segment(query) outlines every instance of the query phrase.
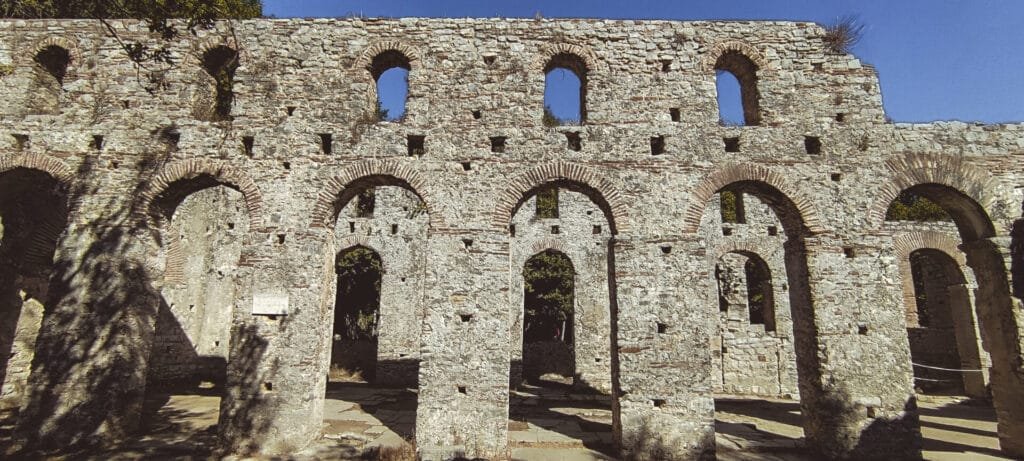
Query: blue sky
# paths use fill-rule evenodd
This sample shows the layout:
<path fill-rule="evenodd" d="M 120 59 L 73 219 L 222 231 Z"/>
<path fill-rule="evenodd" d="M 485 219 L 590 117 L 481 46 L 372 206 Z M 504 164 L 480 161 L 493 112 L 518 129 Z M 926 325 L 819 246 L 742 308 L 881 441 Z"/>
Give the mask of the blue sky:
<path fill-rule="evenodd" d="M 489 2 L 482 0 L 406 1 L 264 0 L 264 14 L 280 17 L 341 17 L 354 14 L 372 17 L 534 17 L 538 12 L 546 18 L 574 17 L 690 20 L 713 19 L 773 19 L 811 21 L 827 24 L 844 15 L 856 15 L 865 27 L 864 38 L 853 50 L 857 56 L 878 69 L 887 113 L 894 121 L 963 120 L 989 122 L 1024 121 L 1024 39 L 1024 1 L 1016 0 L 724 0 L 700 1 L 691 0 L 569 1 L 510 0 Z"/>

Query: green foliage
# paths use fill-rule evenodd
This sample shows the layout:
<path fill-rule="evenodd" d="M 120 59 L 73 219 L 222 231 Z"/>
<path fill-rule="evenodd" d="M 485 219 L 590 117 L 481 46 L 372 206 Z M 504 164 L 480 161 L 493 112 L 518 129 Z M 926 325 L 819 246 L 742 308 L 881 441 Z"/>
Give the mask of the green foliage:
<path fill-rule="evenodd" d="M 339 253 L 336 263 L 336 270 L 338 278 L 334 332 L 349 340 L 372 339 L 376 337 L 379 314 L 379 307 L 381 280 L 383 269 L 381 260 L 378 254 L 366 247 L 357 246 Z"/>
<path fill-rule="evenodd" d="M 375 192 L 375 188 L 369 187 L 364 190 L 357 195 L 356 212 L 358 217 L 372 217 L 374 212 L 376 195 Z"/>
<path fill-rule="evenodd" d="M 524 341 L 549 340 L 559 336 L 565 321 L 565 341 L 572 345 L 572 336 L 574 285 L 575 272 L 572 263 L 565 254 L 549 249 L 530 258 L 525 265 L 523 272 L 525 297 L 524 301 L 525 315 Z"/>
<path fill-rule="evenodd" d="M 117 39 L 132 61 L 140 65 L 150 62 L 173 64 L 172 56 L 166 43 L 155 47 L 137 42 L 121 42 L 116 28 L 106 20 L 133 18 L 143 20 L 151 31 L 167 43 L 181 35 L 181 23 L 173 20 L 183 19 L 185 31 L 194 34 L 198 30 L 211 28 L 217 19 L 247 19 L 262 16 L 262 4 L 259 0 L 37 0 L 8 0 L 0 2 L 0 18 L 74 18 L 99 20 L 106 28 L 109 34 Z"/>
<path fill-rule="evenodd" d="M 536 217 L 543 219 L 559 218 L 559 196 L 557 187 L 547 187 L 537 192 L 536 197 Z"/>
<path fill-rule="evenodd" d="M 730 190 L 723 190 L 719 192 L 721 207 L 721 218 L 723 223 L 739 223 L 738 200 L 737 193 Z"/>
<path fill-rule="evenodd" d="M 555 127 L 563 125 L 563 121 L 553 114 L 551 110 L 550 106 L 544 106 L 544 112 L 542 118 L 542 122 L 545 127 Z"/>
<path fill-rule="evenodd" d="M 374 118 L 378 121 L 385 121 L 389 119 L 389 113 L 388 109 L 384 108 L 382 103 L 379 98 L 377 101 Z"/>
<path fill-rule="evenodd" d="M 920 196 L 908 191 L 903 191 L 890 205 L 887 210 L 885 219 L 891 221 L 922 221 L 926 222 L 945 221 L 953 221 L 952 217 L 939 205 L 925 197 Z"/>

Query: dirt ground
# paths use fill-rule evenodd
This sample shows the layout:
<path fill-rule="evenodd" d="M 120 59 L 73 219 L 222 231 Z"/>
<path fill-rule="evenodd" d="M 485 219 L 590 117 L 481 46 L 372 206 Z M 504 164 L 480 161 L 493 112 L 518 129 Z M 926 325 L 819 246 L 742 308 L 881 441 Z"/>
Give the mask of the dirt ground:
<path fill-rule="evenodd" d="M 573 393 L 570 388 L 557 386 L 541 387 L 525 386 L 510 395 L 511 408 L 509 426 L 510 457 L 515 460 L 548 461 L 613 460 L 609 396 Z M 287 459 L 334 460 L 411 459 L 412 449 L 406 444 L 414 435 L 416 394 L 412 389 L 379 389 L 367 384 L 331 384 L 327 393 L 323 437 L 313 446 Z M 211 390 L 204 393 L 168 396 L 152 399 L 148 404 L 158 408 L 145 426 L 145 433 L 113 449 L 72 454 L 68 459 L 120 460 L 137 459 L 220 459 L 215 451 L 219 397 Z M 721 460 L 812 460 L 818 459 L 804 450 L 798 403 L 792 401 L 723 397 L 716 400 L 717 457 Z M 942 461 L 961 460 L 1001 460 L 996 433 L 995 413 L 991 407 L 977 405 L 963 398 L 921 396 L 919 402 L 925 459 Z M 10 426 L 0 426 L 0 437 L 8 438 Z"/>

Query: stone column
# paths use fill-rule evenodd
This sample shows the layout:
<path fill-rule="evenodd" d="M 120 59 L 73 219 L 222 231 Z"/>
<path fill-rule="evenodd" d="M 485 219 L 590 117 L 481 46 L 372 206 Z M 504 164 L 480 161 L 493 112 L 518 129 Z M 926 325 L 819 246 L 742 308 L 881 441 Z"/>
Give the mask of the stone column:
<path fill-rule="evenodd" d="M 574 297 L 575 305 L 574 317 L 575 327 L 575 349 L 576 388 L 591 389 L 606 393 L 611 393 L 610 360 L 610 326 L 607 257 L 607 239 L 595 251 L 586 252 L 573 261 L 577 272 Z"/>
<path fill-rule="evenodd" d="M 1024 355 L 1024 308 L 1019 298 L 1011 296 L 1008 270 L 1011 261 L 1009 237 L 999 237 L 962 244 L 961 249 L 966 253 L 968 265 L 973 269 L 978 286 L 975 298 L 978 320 L 984 341 L 992 361 L 990 375 L 993 398 L 998 420 L 998 432 L 1001 450 L 1012 457 L 1024 457 L 1024 373 L 1021 368 Z"/>
<path fill-rule="evenodd" d="M 642 460 L 712 459 L 714 455 L 714 404 L 711 354 L 708 345 L 717 323 L 708 307 L 716 290 L 707 263 L 703 242 L 695 235 L 675 239 L 646 240 L 618 238 L 613 241 L 614 251 L 608 269 L 614 276 L 611 288 L 613 303 L 612 313 L 613 363 L 613 429 L 619 436 L 624 458 Z"/>
<path fill-rule="evenodd" d="M 330 353 L 335 283 L 334 266 L 335 250 L 331 230 L 323 228 L 314 228 L 303 232 L 259 231 L 252 233 L 252 241 L 245 246 L 240 264 L 240 280 L 251 280 L 251 286 L 240 287 L 233 322 L 224 396 L 220 408 L 219 434 L 225 447 L 233 452 L 275 454 L 291 453 L 305 446 L 320 435 Z M 310 259 L 310 255 L 319 255 L 321 259 Z M 254 316 L 254 306 L 261 313 Z M 274 314 L 279 309 L 286 313 Z"/>
<path fill-rule="evenodd" d="M 508 400 L 510 335 L 508 234 L 492 230 L 478 230 L 471 233 L 455 229 L 433 229 L 427 245 L 426 315 L 423 327 L 419 382 L 420 388 L 416 425 L 416 442 L 424 460 L 449 459 L 454 456 L 493 458 L 505 456 L 507 448 Z"/>
<path fill-rule="evenodd" d="M 794 316 L 794 326 L 805 433 L 809 446 L 830 457 L 861 459 L 865 458 L 914 459 L 920 457 L 920 439 L 912 382 L 912 373 L 898 273 L 890 237 L 864 238 L 855 243 L 824 236 L 806 239 L 804 248 L 792 239 L 787 244 L 787 263 Z"/>
<path fill-rule="evenodd" d="M 153 244 L 151 231 L 137 229 L 127 199 L 133 195 L 110 184 L 105 194 L 73 192 L 68 229 L 57 245 L 52 283 L 36 345 L 28 387 L 28 402 L 21 415 L 16 432 L 17 444 L 29 449 L 54 449 L 81 442 L 118 440 L 138 430 L 144 393 L 146 372 L 159 298 L 150 270 L 144 265 Z"/>
<path fill-rule="evenodd" d="M 952 321 L 962 370 L 981 370 L 980 372 L 966 371 L 962 373 L 964 391 L 967 396 L 974 398 L 987 399 L 989 395 L 987 387 L 989 379 L 987 366 L 983 365 L 984 350 L 982 348 L 978 327 L 975 316 L 973 299 L 968 286 L 964 284 L 957 284 L 948 286 L 948 293 L 951 309 Z"/>

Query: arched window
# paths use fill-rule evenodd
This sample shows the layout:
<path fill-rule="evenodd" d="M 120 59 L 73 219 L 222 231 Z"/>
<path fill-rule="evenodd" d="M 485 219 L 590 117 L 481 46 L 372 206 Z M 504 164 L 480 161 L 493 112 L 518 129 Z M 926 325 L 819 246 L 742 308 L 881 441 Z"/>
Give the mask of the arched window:
<path fill-rule="evenodd" d="M 770 271 L 765 261 L 753 254 L 747 254 L 748 258 L 744 265 L 744 269 L 747 287 L 747 301 L 750 323 L 764 325 L 766 332 L 776 331 L 774 304 Z"/>
<path fill-rule="evenodd" d="M 757 83 L 757 67 L 755 63 L 741 53 L 734 51 L 727 51 L 718 58 L 715 65 L 720 122 L 727 125 L 738 124 L 742 116 L 742 124 L 749 126 L 759 125 L 761 121 Z"/>
<path fill-rule="evenodd" d="M 62 85 L 67 72 L 71 59 L 70 53 L 65 48 L 54 45 L 50 45 L 40 50 L 34 58 L 34 61 L 44 69 L 48 73 L 55 78 L 58 84 Z"/>
<path fill-rule="evenodd" d="M 568 53 L 558 53 L 550 59 L 544 69 L 545 77 L 544 109 L 543 122 L 546 126 L 569 125 L 576 125 L 584 123 L 586 118 L 587 67 L 584 61 L 578 56 Z"/>
<path fill-rule="evenodd" d="M 209 49 L 203 54 L 202 61 L 203 68 L 215 81 L 215 97 L 213 111 L 213 119 L 222 120 L 230 118 L 233 99 L 233 78 L 238 65 L 238 53 L 233 49 L 223 45 Z"/>
<path fill-rule="evenodd" d="M 408 76 L 411 69 L 410 61 L 407 56 L 396 50 L 387 50 L 374 57 L 369 68 L 376 84 L 377 103 L 375 111 L 376 119 L 382 121 L 394 121 L 402 119 L 405 115 L 408 92 Z"/>

